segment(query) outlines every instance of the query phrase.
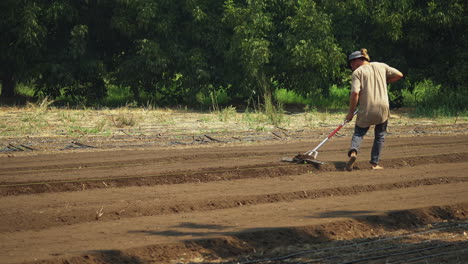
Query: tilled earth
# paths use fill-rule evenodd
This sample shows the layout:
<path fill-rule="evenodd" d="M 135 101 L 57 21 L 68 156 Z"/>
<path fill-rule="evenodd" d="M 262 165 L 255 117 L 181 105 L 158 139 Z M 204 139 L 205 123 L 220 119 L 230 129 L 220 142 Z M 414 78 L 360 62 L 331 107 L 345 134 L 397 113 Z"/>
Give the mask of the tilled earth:
<path fill-rule="evenodd" d="M 368 163 L 372 134 L 365 139 L 354 172 L 344 171 L 349 138 L 334 138 L 321 148 L 318 158 L 326 163 L 319 167 L 309 164 L 293 164 L 280 162 L 282 157 L 291 157 L 317 145 L 321 139 L 288 138 L 283 134 L 273 135 L 271 140 L 239 142 L 215 139 L 207 136 L 198 138 L 206 144 L 151 144 L 121 148 L 93 148 L 81 143 L 70 143 L 74 147 L 40 151 L 27 151 L 31 145 L 16 145 L 21 150 L 0 153 L 0 263 L 464 263 L 468 257 L 468 134 L 464 133 L 432 134 L 391 134 L 387 139 L 381 164 L 386 169 L 372 172 Z"/>

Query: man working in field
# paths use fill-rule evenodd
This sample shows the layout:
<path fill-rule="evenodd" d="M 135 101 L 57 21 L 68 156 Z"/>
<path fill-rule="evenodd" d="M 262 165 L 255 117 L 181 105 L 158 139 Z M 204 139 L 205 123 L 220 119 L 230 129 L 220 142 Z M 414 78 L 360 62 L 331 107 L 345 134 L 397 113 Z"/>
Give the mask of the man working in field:
<path fill-rule="evenodd" d="M 375 134 L 370 161 L 373 169 L 384 169 L 378 164 L 383 146 L 386 133 L 389 114 L 389 103 L 387 87 L 387 83 L 395 82 L 402 78 L 403 74 L 395 68 L 390 67 L 386 64 L 377 62 L 370 62 L 370 58 L 366 49 L 362 49 L 349 54 L 348 61 L 353 72 L 352 77 L 349 112 L 345 120 L 353 120 L 353 114 L 358 104 L 359 106 L 355 128 L 351 143 L 351 147 L 348 153 L 349 159 L 345 169 L 352 171 L 363 138 L 371 125 L 375 126 L 374 130 Z"/>

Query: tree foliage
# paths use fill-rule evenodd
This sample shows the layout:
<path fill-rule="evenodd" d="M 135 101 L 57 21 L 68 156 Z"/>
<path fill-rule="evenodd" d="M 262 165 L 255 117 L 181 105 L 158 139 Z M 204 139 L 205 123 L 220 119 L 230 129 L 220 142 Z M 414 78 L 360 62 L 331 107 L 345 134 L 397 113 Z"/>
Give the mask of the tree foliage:
<path fill-rule="evenodd" d="M 347 85 L 350 72 L 346 65 L 346 55 L 363 47 L 368 48 L 372 60 L 385 62 L 403 71 L 408 78 L 394 87 L 398 90 L 410 91 L 414 85 L 427 79 L 447 89 L 447 93 L 466 95 L 468 47 L 466 2 L 461 0 L 383 0 L 183 0 L 179 1 L 159 0 L 85 0 L 81 1 L 3 0 L 0 4 L 0 49 L 0 74 L 3 97 L 14 96 L 14 86 L 21 81 L 35 83 L 37 95 L 59 96 L 64 95 L 86 102 L 99 102 L 106 94 L 106 84 L 130 88 L 137 102 L 143 94 L 152 96 L 158 104 L 190 104 L 195 102 L 197 93 L 213 94 L 220 90 L 239 100 L 245 100 L 253 95 L 263 95 L 265 105 L 269 104 L 275 89 L 283 88 L 305 95 L 327 96 L 332 85 Z M 464 108 L 462 99 L 459 107 Z"/>
<path fill-rule="evenodd" d="M 2 83 L 2 96 L 13 96 L 15 86 L 18 81 L 26 80 L 36 75 L 38 73 L 33 71 L 35 65 L 39 62 L 38 57 L 40 57 L 42 48 L 45 44 L 46 38 L 46 26 L 40 22 L 42 16 L 40 3 L 29 1 L 4 0 L 0 2 L 0 28 L 1 32 L 0 39 L 0 76 Z"/>

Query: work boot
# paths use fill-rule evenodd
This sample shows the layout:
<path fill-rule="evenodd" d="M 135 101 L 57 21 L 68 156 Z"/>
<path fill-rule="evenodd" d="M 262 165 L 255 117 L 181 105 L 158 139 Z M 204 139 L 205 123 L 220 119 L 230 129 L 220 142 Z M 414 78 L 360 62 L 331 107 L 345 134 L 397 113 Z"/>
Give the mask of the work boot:
<path fill-rule="evenodd" d="M 354 151 L 352 151 L 349 156 L 350 157 L 349 160 L 346 165 L 346 170 L 348 171 L 352 171 L 354 167 L 354 164 L 357 158 L 357 153 Z"/>

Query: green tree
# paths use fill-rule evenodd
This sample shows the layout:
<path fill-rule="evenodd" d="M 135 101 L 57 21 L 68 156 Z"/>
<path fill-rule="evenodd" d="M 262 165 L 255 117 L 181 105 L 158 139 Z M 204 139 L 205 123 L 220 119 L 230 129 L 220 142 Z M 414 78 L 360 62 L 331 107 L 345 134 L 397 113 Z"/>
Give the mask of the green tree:
<path fill-rule="evenodd" d="M 468 73 L 468 65 L 465 63 L 468 58 L 468 20 L 466 2 L 454 0 L 449 1 L 429 0 L 431 1 L 416 2 L 409 15 L 405 26 L 407 33 L 404 39 L 404 43 L 407 47 L 405 51 L 411 69 L 410 73 L 419 80 L 429 78 L 453 89 L 456 87 L 462 87 L 466 88 Z"/>
<path fill-rule="evenodd" d="M 277 56 L 282 59 L 276 63 L 283 74 L 282 77 L 286 86 L 303 94 L 316 95 L 323 94 L 327 95 L 329 87 L 336 81 L 342 79 L 343 66 L 346 64 L 345 55 L 337 42 L 333 33 L 332 22 L 330 15 L 321 10 L 314 1 L 308 0 L 296 2 L 292 13 L 283 18 L 285 28 L 281 35 L 282 56 Z"/>
<path fill-rule="evenodd" d="M 261 95 L 265 107 L 274 110 L 273 91 L 281 87 L 308 96 L 327 95 L 332 84 L 345 85 L 349 80 L 350 71 L 345 68 L 347 54 L 360 48 L 368 48 L 372 60 L 385 62 L 401 70 L 407 76 L 406 81 L 392 86 L 393 91 L 411 91 L 413 85 L 428 79 L 445 88 L 441 90 L 457 101 L 458 109 L 465 105 L 467 74 L 467 14 L 465 1 L 459 0 L 393 0 L 326 0 L 184 0 L 180 1 L 160 0 L 88 0 L 80 1 L 16 0 L 2 0 L 0 4 L 1 54 L 0 76 L 2 87 L 1 96 L 13 96 L 17 82 L 35 82 L 36 93 L 55 97 L 63 94 L 87 102 L 99 100 L 106 95 L 106 82 L 131 89 L 136 100 L 140 101 L 142 94 L 150 95 L 161 104 L 193 104 L 197 93 L 216 94 L 218 89 L 228 93 L 230 97 L 244 100 L 254 95 Z"/>
<path fill-rule="evenodd" d="M 33 1 L 9 0 L 0 1 L 0 30 L 2 33 L 0 35 L 0 77 L 2 84 L 2 88 L 1 97 L 11 97 L 15 95 L 15 88 L 18 82 L 31 80 L 34 76 L 35 64 L 42 55 L 41 50 L 46 37 L 46 26 L 41 22 L 42 13 L 42 9 L 40 5 Z"/>
<path fill-rule="evenodd" d="M 32 80 L 36 82 L 36 93 L 57 97 L 63 92 L 74 97 L 81 97 L 85 99 L 102 98 L 105 94 L 104 88 L 105 62 L 101 59 L 105 56 L 107 29 L 102 27 L 105 16 L 107 2 L 92 0 L 82 2 L 72 1 L 48 1 L 44 0 L 26 1 L 16 1 L 8 0 L 0 2 L 0 10 L 2 17 L 0 24 L 2 33 L 0 37 L 1 54 L 0 76 L 2 80 L 2 96 L 8 97 L 14 95 L 16 83 Z"/>
<path fill-rule="evenodd" d="M 225 11 L 224 20 L 233 31 L 233 35 L 231 41 L 231 47 L 228 54 L 227 60 L 242 67 L 233 69 L 241 72 L 245 81 L 240 83 L 244 86 L 252 89 L 258 93 L 263 95 L 265 107 L 270 109 L 273 107 L 272 98 L 271 76 L 269 73 L 269 63 L 272 55 L 271 46 L 272 44 L 270 38 L 274 29 L 271 14 L 267 12 L 269 0 L 247 0 L 245 5 L 235 3 L 233 0 L 227 0 L 224 5 Z"/>
<path fill-rule="evenodd" d="M 37 78 L 37 93 L 56 97 L 62 94 L 84 102 L 100 100 L 105 96 L 105 89 L 104 80 L 106 76 L 106 66 L 113 61 L 109 60 L 113 56 L 114 46 L 112 42 L 115 38 L 109 28 L 111 11 L 109 1 L 88 0 L 83 2 L 71 1 L 52 2 L 43 0 L 44 21 L 47 25 L 46 43 L 42 48 L 44 55 L 38 65 L 40 69 L 40 74 Z"/>
<path fill-rule="evenodd" d="M 242 1 L 227 0 L 225 4 L 225 16 L 224 20 L 233 30 L 233 37 L 231 42 L 230 59 L 234 65 L 238 65 L 245 77 L 244 87 L 258 87 L 258 92 L 264 93 L 265 105 L 269 104 L 272 89 L 274 84 L 305 94 L 310 93 L 314 94 L 326 93 L 330 82 L 338 78 L 342 75 L 340 67 L 345 64 L 345 57 L 333 36 L 331 20 L 327 14 L 319 9 L 314 1 L 310 0 L 297 1 L 277 0 L 270 0 L 246 1 L 244 5 Z"/>
<path fill-rule="evenodd" d="M 197 91 L 215 85 L 222 85 L 223 68 L 223 54 L 227 44 L 226 32 L 220 23 L 220 16 L 222 9 L 222 3 L 214 0 L 195 1 L 191 0 L 172 2 L 174 1 L 159 1 L 139 0 L 137 1 L 118 1 L 116 5 L 112 19 L 112 26 L 120 35 L 125 43 L 129 43 L 116 56 L 116 69 L 113 80 L 116 84 L 131 87 L 135 98 L 139 98 L 142 92 L 159 95 L 161 101 L 169 104 L 194 102 Z"/>

